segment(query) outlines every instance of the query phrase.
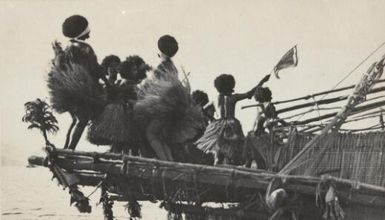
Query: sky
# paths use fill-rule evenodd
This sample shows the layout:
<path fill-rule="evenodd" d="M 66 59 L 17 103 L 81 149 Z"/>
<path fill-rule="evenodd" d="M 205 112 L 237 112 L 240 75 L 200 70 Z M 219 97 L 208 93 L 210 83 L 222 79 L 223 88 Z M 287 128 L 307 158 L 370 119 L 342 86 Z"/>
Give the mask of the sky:
<path fill-rule="evenodd" d="M 55 39 L 64 43 L 68 41 L 62 36 L 61 25 L 65 18 L 74 14 L 81 14 L 89 20 L 91 31 L 90 43 L 93 47 L 100 61 L 107 55 L 114 54 L 123 59 L 128 56 L 136 54 L 142 56 L 150 65 L 155 66 L 159 63 L 157 47 L 157 39 L 164 34 L 171 34 L 178 40 L 180 49 L 174 60 L 177 66 L 191 72 L 190 81 L 192 88 L 206 91 L 212 100 L 217 95 L 212 81 L 221 73 L 233 74 L 236 80 L 236 92 L 245 92 L 255 86 L 264 75 L 269 73 L 285 52 L 297 44 L 299 62 L 297 67 L 284 70 L 280 73 L 281 79 L 272 78 L 267 84 L 273 92 L 273 100 L 283 100 L 330 89 L 351 70 L 380 45 L 385 42 L 385 2 L 376 0 L 366 1 L 332 1 L 326 0 L 260 1 L 248 0 L 232 1 L 226 0 L 166 1 L 73 1 L 69 0 L 61 1 L 8 1 L 0 0 L 0 74 L 1 78 L 0 95 L 0 136 L 2 165 L 24 165 L 29 155 L 42 154 L 43 140 L 38 131 L 27 131 L 27 124 L 20 122 L 24 112 L 23 103 L 39 98 L 49 100 L 46 79 L 50 59 L 54 56 L 50 44 Z M 255 109 L 240 110 L 241 106 L 255 103 L 251 99 L 238 104 L 236 114 L 242 123 L 245 133 L 250 130 L 255 117 Z M 383 47 L 356 70 L 340 86 L 355 84 L 371 63 L 380 58 L 385 52 Z M 57 135 L 48 137 L 58 146 L 63 146 L 66 131 L 70 123 L 70 116 L 66 114 L 56 115 L 59 120 L 60 131 Z M 78 150 L 105 150 L 105 148 L 93 146 L 83 139 L 78 146 Z"/>

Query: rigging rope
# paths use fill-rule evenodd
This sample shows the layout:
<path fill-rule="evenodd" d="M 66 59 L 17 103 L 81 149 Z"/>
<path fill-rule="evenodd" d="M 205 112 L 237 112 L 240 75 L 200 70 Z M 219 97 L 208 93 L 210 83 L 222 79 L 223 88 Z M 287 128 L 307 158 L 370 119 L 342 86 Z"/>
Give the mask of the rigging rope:
<path fill-rule="evenodd" d="M 365 62 L 375 53 L 385 45 L 385 41 L 373 51 L 364 59 L 352 70 L 342 79 L 332 88 L 332 90 L 336 88 L 345 80 L 356 70 Z M 321 99 L 321 100 L 325 98 L 328 94 L 325 94 Z"/>

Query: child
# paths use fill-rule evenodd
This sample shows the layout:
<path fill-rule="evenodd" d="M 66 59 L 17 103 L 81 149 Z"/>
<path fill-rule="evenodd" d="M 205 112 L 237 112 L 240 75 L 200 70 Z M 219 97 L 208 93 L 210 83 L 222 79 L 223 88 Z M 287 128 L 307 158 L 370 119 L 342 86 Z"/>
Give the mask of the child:
<path fill-rule="evenodd" d="M 184 162 L 196 164 L 204 164 L 208 165 L 213 164 L 213 158 L 211 154 L 205 154 L 202 150 L 198 149 L 194 142 L 200 138 L 204 133 L 206 127 L 211 121 L 211 116 L 213 116 L 215 109 L 211 112 L 211 106 L 209 102 L 208 95 L 204 92 L 200 90 L 197 90 L 191 93 L 195 104 L 199 106 L 202 112 L 204 120 L 204 123 L 199 131 L 196 136 L 192 140 L 192 141 L 185 144 L 184 151 L 180 153 L 183 157 L 182 161 Z M 210 107 L 204 107 L 208 105 Z"/>
<path fill-rule="evenodd" d="M 269 79 L 269 76 L 265 77 L 259 84 L 247 93 L 233 94 L 233 90 L 235 86 L 235 81 L 233 75 L 223 74 L 215 78 L 214 84 L 219 94 L 216 105 L 221 119 L 216 120 L 208 125 L 204 134 L 197 142 L 198 148 L 206 152 L 210 152 L 214 154 L 215 160 L 214 164 L 239 164 L 241 159 L 244 136 L 240 122 L 235 117 L 235 106 L 237 102 L 246 98 L 250 99 L 254 93 L 257 87 L 258 87 Z"/>
<path fill-rule="evenodd" d="M 209 103 L 208 95 L 204 92 L 200 90 L 196 90 L 192 92 L 192 97 L 194 101 L 196 104 L 201 106 L 203 110 L 203 107 Z"/>
<path fill-rule="evenodd" d="M 208 122 L 209 123 L 213 122 L 215 119 L 214 114 L 215 116 L 215 106 L 211 103 L 209 103 L 203 107 L 203 113 L 205 117 Z"/>
<path fill-rule="evenodd" d="M 195 104 L 199 105 L 202 109 L 203 116 L 205 117 L 206 126 L 205 127 L 211 122 L 214 116 L 215 108 L 213 113 L 212 109 L 214 106 L 209 104 L 209 99 L 208 95 L 204 92 L 200 90 L 197 90 L 192 93 L 192 94 Z"/>
<path fill-rule="evenodd" d="M 276 164 L 276 161 L 274 161 L 274 157 L 271 156 L 275 150 L 280 145 L 277 141 L 278 136 L 274 134 L 273 129 L 278 123 L 284 125 L 288 124 L 284 121 L 279 119 L 277 115 L 276 110 L 274 106 L 271 101 L 272 99 L 272 94 L 269 88 L 265 87 L 258 87 L 255 92 L 254 96 L 255 100 L 261 104 L 261 106 L 258 106 L 257 112 L 257 116 L 255 121 L 253 130 L 247 135 L 244 147 L 244 155 L 245 163 L 246 167 L 251 167 L 253 161 L 255 161 L 259 169 L 267 169 L 272 170 Z"/>
<path fill-rule="evenodd" d="M 73 121 L 68 131 L 64 148 L 75 149 L 76 146 L 89 120 L 96 116 L 104 106 L 103 93 L 102 87 L 99 84 L 99 79 L 103 79 L 108 86 L 108 82 L 102 73 L 102 69 L 97 62 L 97 58 L 91 46 L 84 41 L 89 38 L 90 31 L 87 19 L 79 15 L 73 15 L 65 20 L 62 27 L 64 36 L 70 38 L 69 46 L 63 51 L 59 43 L 55 42 L 54 46 L 55 54 L 53 65 L 48 77 L 48 86 L 50 90 L 52 106 L 58 113 L 68 112 L 71 114 Z M 72 129 L 76 124 L 75 130 L 72 134 Z"/>
<path fill-rule="evenodd" d="M 150 68 L 139 56 L 130 56 L 119 65 L 120 74 L 122 78 L 122 81 L 112 85 L 108 92 L 108 103 L 101 114 L 97 118 L 93 120 L 89 128 L 88 137 L 91 143 L 98 144 L 112 144 L 112 151 L 116 153 L 128 153 L 131 148 L 133 155 L 138 156 L 138 136 L 133 121 L 133 107 L 137 98 L 136 89 L 136 85 L 140 82 L 142 78 Z"/>
<path fill-rule="evenodd" d="M 255 92 L 254 99 L 262 105 L 258 107 L 257 112 L 257 116 L 254 125 L 254 129 L 255 135 L 259 135 L 264 134 L 266 133 L 266 129 L 271 133 L 274 126 L 278 125 L 278 123 L 284 126 L 288 126 L 288 123 L 283 120 L 278 118 L 275 107 L 271 102 L 272 98 L 272 94 L 269 88 L 267 87 L 258 87 Z"/>
<path fill-rule="evenodd" d="M 118 67 L 121 62 L 120 58 L 117 56 L 113 55 L 109 55 L 104 58 L 101 64 L 101 65 L 103 68 L 104 73 L 105 73 L 109 83 L 112 84 L 117 80 L 118 68 Z"/>

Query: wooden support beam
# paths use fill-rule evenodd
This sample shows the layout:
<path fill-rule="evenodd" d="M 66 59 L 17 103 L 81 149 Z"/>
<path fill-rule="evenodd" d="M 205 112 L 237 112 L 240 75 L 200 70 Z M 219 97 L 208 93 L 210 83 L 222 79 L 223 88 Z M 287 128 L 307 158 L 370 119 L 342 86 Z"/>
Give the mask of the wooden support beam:
<path fill-rule="evenodd" d="M 67 158 L 61 153 L 73 154 L 77 153 L 79 156 L 92 155 L 88 152 L 80 152 L 56 149 L 54 153 L 58 156 L 55 163 L 60 167 L 69 171 L 73 171 L 80 174 L 86 171 L 90 171 L 98 172 L 102 174 L 106 173 L 116 178 L 117 184 L 128 188 L 133 187 L 139 187 L 135 183 L 152 189 L 157 199 L 165 199 L 165 189 L 170 194 L 176 194 L 180 186 L 198 187 L 197 191 L 202 194 L 201 198 L 205 201 L 226 202 L 239 202 L 244 200 L 248 196 L 257 192 L 263 193 L 266 189 L 270 180 L 277 178 L 284 180 L 284 187 L 288 190 L 301 194 L 310 196 L 314 196 L 317 187 L 320 182 L 330 180 L 336 183 L 338 194 L 345 201 L 369 206 L 385 208 L 385 188 L 332 177 L 316 177 L 284 175 L 260 172 L 256 172 L 250 169 L 238 170 L 231 167 L 210 166 L 180 163 L 125 156 L 119 165 L 116 161 L 94 162 L 92 158 L 86 159 Z M 98 179 L 96 177 L 83 175 L 83 179 L 87 179 L 95 184 Z M 143 194 L 140 190 L 136 190 L 135 193 Z M 93 153 L 100 157 L 103 154 Z M 129 194 L 134 192 L 128 190 Z M 116 157 L 113 154 L 108 156 Z M 374 202 L 371 201 L 376 198 Z"/>

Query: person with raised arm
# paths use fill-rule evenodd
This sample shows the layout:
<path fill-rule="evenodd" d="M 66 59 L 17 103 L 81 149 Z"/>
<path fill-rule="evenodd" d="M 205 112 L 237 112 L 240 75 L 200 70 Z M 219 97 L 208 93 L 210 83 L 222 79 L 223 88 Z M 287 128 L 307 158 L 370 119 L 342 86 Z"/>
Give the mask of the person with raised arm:
<path fill-rule="evenodd" d="M 238 165 L 242 163 L 242 153 L 244 140 L 244 136 L 241 124 L 238 119 L 235 118 L 235 107 L 238 101 L 251 98 L 255 92 L 257 88 L 262 86 L 265 82 L 269 80 L 270 75 L 265 76 L 259 83 L 259 84 L 246 93 L 234 93 L 235 81 L 234 76 L 227 74 L 222 74 L 214 80 L 214 85 L 219 94 L 215 106 L 220 118 L 214 121 L 208 125 L 203 136 L 196 142 L 198 148 L 207 153 L 213 153 L 215 160 L 214 165 L 221 164 L 233 164 Z"/>

